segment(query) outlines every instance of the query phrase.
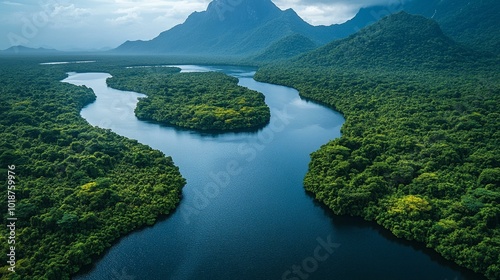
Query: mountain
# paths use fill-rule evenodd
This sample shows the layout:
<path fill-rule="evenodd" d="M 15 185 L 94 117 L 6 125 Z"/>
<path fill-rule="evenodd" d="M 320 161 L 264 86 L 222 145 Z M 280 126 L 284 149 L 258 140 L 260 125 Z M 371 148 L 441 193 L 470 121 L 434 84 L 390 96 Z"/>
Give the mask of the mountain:
<path fill-rule="evenodd" d="M 445 34 L 459 43 L 481 51 L 487 51 L 493 53 L 500 54 L 500 20 L 497 19 L 500 14 L 500 3 L 496 0 L 409 0 L 386 6 L 378 6 L 361 9 L 355 18 L 345 23 L 336 26 L 334 30 L 335 34 L 340 38 L 346 37 L 390 14 L 404 11 L 410 14 L 421 15 L 429 19 L 435 20 L 440 26 Z"/>
<path fill-rule="evenodd" d="M 358 15 L 344 24 L 336 24 L 329 26 L 313 26 L 304 21 L 293 9 L 281 10 L 270 0 L 241 0 L 237 1 L 215 0 L 208 5 L 207 11 L 195 12 L 188 17 L 186 21 L 162 33 L 154 39 L 147 41 L 127 41 L 113 51 L 120 53 L 147 53 L 193 55 L 238 55 L 253 56 L 261 54 L 268 48 L 289 36 L 300 35 L 307 38 L 318 45 L 323 45 L 335 39 L 343 38 L 356 32 L 370 23 L 378 21 L 381 17 L 391 13 L 392 9 L 380 6 L 362 9 Z"/>
<path fill-rule="evenodd" d="M 405 12 L 400 12 L 384 18 L 378 22 L 344 39 L 335 41 L 296 59 L 294 61 L 304 65 L 327 66 L 380 67 L 432 67 L 436 68 L 449 67 L 461 63 L 472 63 L 479 57 L 476 53 L 458 44 L 445 35 L 437 23 L 422 16 L 411 15 Z"/>
<path fill-rule="evenodd" d="M 365 8 L 361 8 L 354 18 L 345 22 L 346 23 L 332 25 L 333 31 L 338 39 L 347 37 L 357 32 L 363 28 L 369 25 L 373 24 L 377 22 L 381 19 L 389 15 L 400 11 L 403 9 L 403 5 L 399 4 L 400 5 L 380 6 L 376 6 Z"/>
<path fill-rule="evenodd" d="M 0 54 L 16 55 L 17 54 L 28 54 L 32 55 L 43 54 L 54 54 L 59 52 L 60 51 L 54 49 L 38 48 L 31 48 L 23 46 L 14 46 L 7 49 L 0 51 Z"/>
<path fill-rule="evenodd" d="M 129 41 L 118 47 L 115 51 L 123 53 L 157 53 L 211 55 L 232 55 L 255 54 L 260 52 L 279 40 L 294 34 L 302 34 L 315 42 L 323 44 L 334 39 L 331 28 L 323 26 L 315 27 L 305 22 L 291 9 L 281 11 L 271 0 L 245 0 L 235 1 L 236 5 L 224 0 L 214 0 L 208 6 L 207 10 L 203 12 L 196 12 L 190 15 L 184 23 L 176 26 L 169 30 L 162 33 L 157 37 L 149 41 Z"/>
<path fill-rule="evenodd" d="M 405 4 L 404 9 L 409 13 L 421 15 L 436 20 L 440 25 L 445 34 L 458 42 L 479 50 L 487 51 L 500 55 L 500 21 L 498 18 L 500 14 L 500 5 L 499 0 L 414 0 Z"/>
<path fill-rule="evenodd" d="M 142 53 L 161 54 L 235 56 L 250 56 L 254 57 L 261 54 L 279 41 L 289 36 L 299 34 L 319 45 L 323 45 L 337 39 L 345 38 L 374 23 L 388 15 L 403 11 L 413 14 L 421 15 L 436 21 L 442 26 L 444 33 L 460 43 L 479 50 L 500 54 L 500 21 L 496 19 L 500 11 L 500 6 L 496 0 L 410 0 L 387 6 L 375 6 L 361 9 L 354 18 L 344 23 L 327 26 L 313 26 L 305 22 L 291 9 L 282 11 L 270 0 L 240 0 L 236 1 L 220 0 L 213 0 L 208 6 L 206 11 L 193 13 L 182 23 L 162 33 L 154 39 L 147 41 L 128 41 L 112 51 L 118 53 Z"/>
<path fill-rule="evenodd" d="M 300 34 L 293 34 L 282 39 L 273 44 L 264 51 L 258 55 L 252 58 L 253 61 L 262 62 L 268 62 L 272 61 L 288 59 L 295 56 L 311 51 L 318 47 L 318 45 L 310 39 Z"/>

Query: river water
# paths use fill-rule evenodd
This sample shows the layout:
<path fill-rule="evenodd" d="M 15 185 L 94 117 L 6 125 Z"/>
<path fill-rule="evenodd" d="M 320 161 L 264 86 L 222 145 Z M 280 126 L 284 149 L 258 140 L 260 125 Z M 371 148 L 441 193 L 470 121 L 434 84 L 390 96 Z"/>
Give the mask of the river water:
<path fill-rule="evenodd" d="M 222 71 L 240 79 L 240 85 L 264 93 L 272 115 L 270 124 L 257 132 L 245 133 L 210 134 L 172 128 L 137 120 L 133 111 L 141 94 L 110 89 L 105 85 L 109 74 L 101 73 L 71 74 L 64 82 L 91 87 L 97 96 L 97 100 L 82 110 L 81 115 L 92 125 L 106 128 L 159 150 L 172 157 L 188 183 L 183 190 L 183 199 L 175 212 L 155 225 L 130 234 L 122 238 L 91 267 L 73 278 L 78 280 L 187 279 L 337 279 L 341 280 L 364 279 L 434 279 L 438 280 L 483 279 L 477 275 L 463 270 L 427 249 L 395 238 L 384 229 L 357 218 L 334 216 L 303 190 L 302 180 L 307 170 L 310 154 L 332 139 L 340 136 L 340 129 L 344 121 L 342 115 L 323 106 L 301 99 L 295 89 L 257 82 L 253 78 L 254 70 L 240 67 L 217 67 L 181 66 L 184 72 L 205 71 Z"/>

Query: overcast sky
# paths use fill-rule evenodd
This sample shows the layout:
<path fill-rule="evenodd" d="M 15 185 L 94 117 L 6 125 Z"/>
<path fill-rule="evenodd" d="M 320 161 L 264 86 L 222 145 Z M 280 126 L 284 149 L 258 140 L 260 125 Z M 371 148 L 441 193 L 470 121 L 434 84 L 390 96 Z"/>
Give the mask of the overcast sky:
<path fill-rule="evenodd" d="M 112 48 L 116 47 L 127 40 L 148 40 L 156 37 L 159 33 L 185 21 L 188 15 L 195 11 L 202 11 L 206 9 L 210 0 L 61 0 L 0 0 L 0 49 L 5 49 L 15 45 L 23 45 L 31 47 L 46 47 L 64 50 L 73 49 L 89 49 Z M 272 0 L 281 9 L 293 8 L 304 20 L 314 25 L 327 25 L 344 22 L 353 17 L 360 8 L 380 4 L 386 4 L 403 0 Z"/>

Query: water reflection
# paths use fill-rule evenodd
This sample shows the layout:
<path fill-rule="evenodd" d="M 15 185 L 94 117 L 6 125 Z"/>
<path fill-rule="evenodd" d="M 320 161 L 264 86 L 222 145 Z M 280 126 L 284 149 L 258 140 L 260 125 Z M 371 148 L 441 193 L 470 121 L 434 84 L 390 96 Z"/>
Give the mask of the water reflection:
<path fill-rule="evenodd" d="M 98 97 L 97 101 L 84 109 L 81 114 L 92 124 L 102 126 L 102 118 L 110 120 L 103 128 L 110 128 L 117 133 L 150 146 L 172 156 L 188 183 L 183 192 L 183 198 L 177 210 L 168 217 L 153 226 L 131 234 L 121 239 L 89 270 L 74 279 L 112 279 L 125 268 L 127 275 L 140 279 L 302 279 L 295 274 L 285 275 L 294 265 L 301 264 L 311 256 L 318 245 L 318 238 L 329 238 L 340 246 L 312 272 L 307 273 L 308 279 L 455 279 L 482 279 L 475 275 L 471 276 L 425 249 L 395 238 L 377 225 L 357 218 L 333 216 L 331 211 L 319 204 L 303 190 L 302 182 L 308 166 L 309 154 L 330 140 L 340 136 L 340 129 L 344 121 L 342 115 L 315 103 L 302 100 L 294 89 L 256 82 L 251 77 L 254 70 L 229 67 L 181 66 L 187 71 L 204 70 L 221 70 L 240 77 L 240 85 L 265 93 L 272 116 L 271 124 L 255 133 L 204 134 L 138 121 L 132 112 L 139 94 L 122 92 L 107 88 L 105 81 L 106 75 L 81 74 L 70 77 L 67 82 L 86 85 L 93 88 Z M 115 102 L 120 98 L 125 98 L 127 102 Z"/>

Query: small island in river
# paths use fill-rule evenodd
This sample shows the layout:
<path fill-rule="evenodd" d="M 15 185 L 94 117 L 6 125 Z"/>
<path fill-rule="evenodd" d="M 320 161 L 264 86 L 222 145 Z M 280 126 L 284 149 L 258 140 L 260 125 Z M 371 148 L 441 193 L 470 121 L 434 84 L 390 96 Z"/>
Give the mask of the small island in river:
<path fill-rule="evenodd" d="M 238 85 L 238 79 L 221 73 L 212 72 L 200 73 L 180 73 L 180 69 L 167 67 L 152 67 L 148 68 L 127 68 L 113 71 L 113 77 L 108 79 L 107 83 L 110 87 L 122 90 L 134 91 L 146 94 L 149 97 L 141 99 L 135 111 L 138 118 L 142 120 L 152 121 L 167 125 L 204 131 L 231 131 L 257 129 L 265 126 L 270 121 L 270 109 L 265 103 L 265 98 L 263 94 Z"/>

